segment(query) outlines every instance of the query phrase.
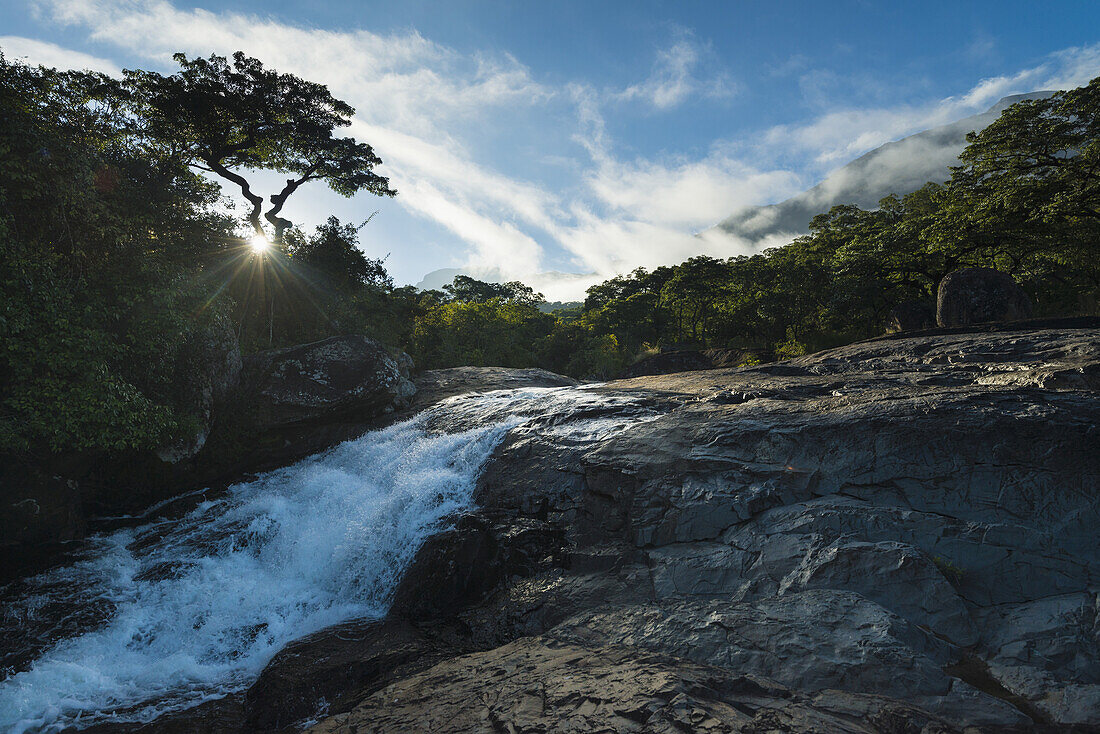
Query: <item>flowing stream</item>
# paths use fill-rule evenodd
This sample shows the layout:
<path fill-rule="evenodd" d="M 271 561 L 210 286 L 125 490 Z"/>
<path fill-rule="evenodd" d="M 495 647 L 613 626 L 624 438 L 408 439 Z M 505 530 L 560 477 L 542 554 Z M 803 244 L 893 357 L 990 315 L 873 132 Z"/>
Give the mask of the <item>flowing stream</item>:
<path fill-rule="evenodd" d="M 246 689 L 278 650 L 294 639 L 346 620 L 384 616 L 397 582 L 423 541 L 455 514 L 471 506 L 477 479 L 485 462 L 508 431 L 538 431 L 580 443 L 599 440 L 655 413 L 643 407 L 582 388 L 530 388 L 450 399 L 411 420 L 363 436 L 288 467 L 231 487 L 222 498 L 202 502 L 181 519 L 160 521 L 92 537 L 74 562 L 1 590 L 0 627 L 7 648 L 21 637 L 34 643 L 32 659 L 9 668 L 0 684 L 0 730 L 20 734 L 111 722 L 140 722 Z"/>

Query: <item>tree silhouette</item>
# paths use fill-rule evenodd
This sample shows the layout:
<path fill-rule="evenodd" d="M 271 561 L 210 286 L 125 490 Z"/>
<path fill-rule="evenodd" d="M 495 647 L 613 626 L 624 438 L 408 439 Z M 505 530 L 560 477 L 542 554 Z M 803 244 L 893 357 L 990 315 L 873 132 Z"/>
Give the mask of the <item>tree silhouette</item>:
<path fill-rule="evenodd" d="M 348 126 L 355 109 L 332 96 L 326 86 L 264 68 L 260 61 L 236 51 L 231 60 L 217 55 L 189 60 L 183 53 L 174 55 L 182 70 L 168 77 L 155 72 L 126 70 L 124 85 L 128 101 L 147 144 L 179 158 L 196 169 L 212 173 L 238 186 L 251 207 L 246 219 L 258 234 L 264 234 L 260 215 L 274 227 L 275 241 L 281 243 L 284 232 L 293 223 L 279 215 L 289 196 L 308 181 L 323 181 L 338 194 L 349 196 L 364 190 L 377 195 L 394 196 L 388 180 L 372 171 L 381 161 L 368 144 L 333 134 L 336 128 Z M 290 175 L 280 192 L 271 195 L 266 212 L 263 196 L 255 192 L 244 173 L 262 168 Z"/>

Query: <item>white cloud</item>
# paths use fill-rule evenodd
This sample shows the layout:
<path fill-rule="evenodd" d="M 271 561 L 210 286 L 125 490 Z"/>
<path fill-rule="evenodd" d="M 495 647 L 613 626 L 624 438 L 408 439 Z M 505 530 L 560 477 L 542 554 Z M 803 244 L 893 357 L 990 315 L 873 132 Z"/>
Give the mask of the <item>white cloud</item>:
<path fill-rule="evenodd" d="M 751 167 L 734 157 L 715 152 L 701 160 L 679 159 L 666 164 L 657 161 L 641 159 L 626 163 L 605 157 L 584 179 L 598 199 L 622 217 L 652 224 L 661 224 L 688 229 L 710 225 L 727 215 L 732 203 L 764 203 L 793 194 L 799 190 L 800 179 L 793 173 L 781 170 L 761 171 Z"/>
<path fill-rule="evenodd" d="M 1100 72 L 1100 43 L 1092 46 L 1070 48 L 1054 54 L 1041 64 L 1015 73 L 983 79 L 963 94 L 923 104 L 873 108 L 832 109 L 806 123 L 775 126 L 766 132 L 764 139 L 767 145 L 791 147 L 809 154 L 821 170 L 846 162 L 873 148 L 912 133 L 984 111 L 1004 96 L 1041 90 L 1069 89 L 1086 83 Z"/>
<path fill-rule="evenodd" d="M 731 97 L 737 90 L 727 74 L 717 74 L 703 80 L 695 74 L 705 55 L 710 53 L 708 48 L 700 46 L 688 34 L 680 33 L 681 38 L 667 49 L 659 50 L 650 76 L 643 82 L 631 86 L 613 96 L 622 100 L 644 100 L 659 110 L 667 110 L 680 105 L 693 95 L 719 99 Z"/>
<path fill-rule="evenodd" d="M 116 76 L 120 71 L 118 67 L 110 61 L 84 53 L 66 49 L 55 44 L 17 36 L 0 36 L 0 49 L 8 59 L 17 59 L 32 65 L 38 65 L 66 70 L 92 70 Z"/>

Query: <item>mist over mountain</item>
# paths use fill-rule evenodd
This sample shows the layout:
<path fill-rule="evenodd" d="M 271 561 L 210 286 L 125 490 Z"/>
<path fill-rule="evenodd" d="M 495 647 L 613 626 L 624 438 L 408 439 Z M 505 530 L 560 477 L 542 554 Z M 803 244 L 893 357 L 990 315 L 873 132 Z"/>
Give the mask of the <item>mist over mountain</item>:
<path fill-rule="evenodd" d="M 756 249 L 787 244 L 795 237 L 807 233 L 810 219 L 838 204 L 854 204 L 865 209 L 875 209 L 882 198 L 891 194 L 901 195 L 916 190 L 928 182 L 944 182 L 950 177 L 950 167 L 958 164 L 957 157 L 966 145 L 966 135 L 972 131 L 980 131 L 997 119 L 1008 106 L 1022 100 L 1046 98 L 1053 91 L 1037 91 L 1004 97 L 986 111 L 879 146 L 836 170 L 815 186 L 782 202 L 739 209 L 713 227 L 701 232 L 699 236 L 732 236 L 742 248 Z M 552 299 L 573 300 L 590 285 L 603 279 L 596 273 L 578 274 L 555 271 L 529 274 L 521 280 Z M 415 287 L 422 289 L 440 289 L 460 273 L 492 283 L 509 280 L 500 269 L 442 268 L 427 273 Z"/>
<path fill-rule="evenodd" d="M 865 209 L 877 208 L 879 200 L 891 194 L 904 194 L 916 190 L 928 182 L 944 182 L 950 177 L 950 167 L 958 164 L 957 157 L 966 145 L 966 133 L 983 129 L 997 119 L 1008 106 L 1022 100 L 1046 98 L 1053 91 L 1037 91 L 1003 98 L 985 112 L 941 126 L 935 127 L 876 148 L 838 169 L 814 187 L 782 202 L 770 205 L 745 207 L 733 213 L 709 231 L 731 235 L 759 247 L 784 244 L 792 238 L 807 232 L 809 222 L 814 216 L 840 204 L 854 204 Z"/>

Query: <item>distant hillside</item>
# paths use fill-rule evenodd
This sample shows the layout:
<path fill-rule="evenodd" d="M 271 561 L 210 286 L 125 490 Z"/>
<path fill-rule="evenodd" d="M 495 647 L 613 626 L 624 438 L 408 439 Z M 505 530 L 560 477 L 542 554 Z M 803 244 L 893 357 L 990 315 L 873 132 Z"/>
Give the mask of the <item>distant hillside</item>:
<path fill-rule="evenodd" d="M 837 170 L 818 185 L 785 201 L 772 205 L 747 207 L 736 212 L 718 224 L 715 228 L 759 245 L 780 243 L 766 241 L 781 235 L 795 236 L 806 233 L 810 219 L 838 204 L 855 204 L 863 208 L 876 208 L 879 200 L 892 193 L 903 194 L 916 190 L 929 181 L 942 182 L 950 177 L 949 167 L 957 164 L 957 156 L 965 146 L 967 132 L 982 129 L 994 121 L 1009 105 L 1021 100 L 1042 98 L 1054 93 L 1047 91 L 1004 97 L 986 112 L 921 132 L 876 148 Z"/>

